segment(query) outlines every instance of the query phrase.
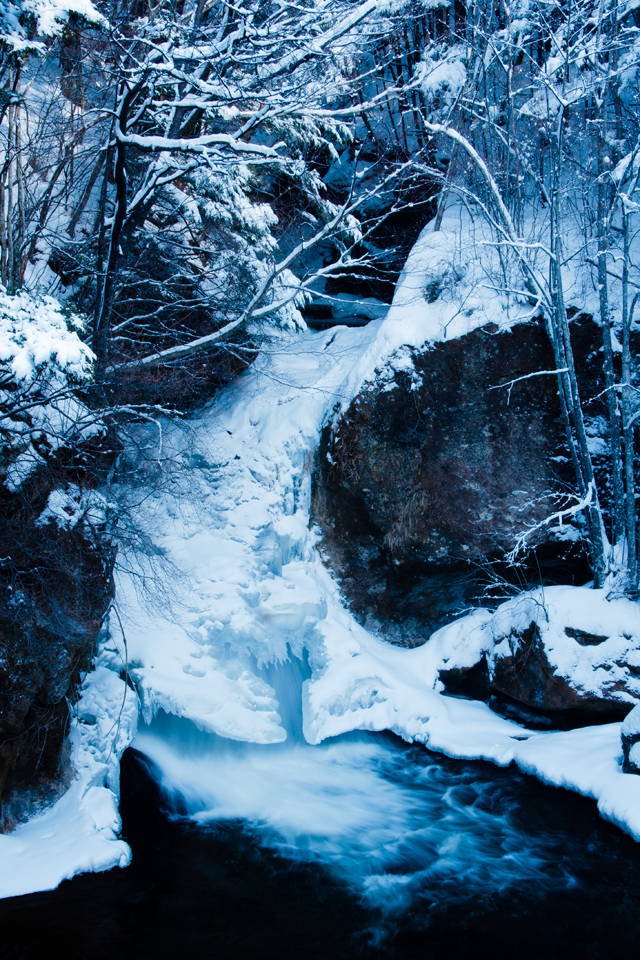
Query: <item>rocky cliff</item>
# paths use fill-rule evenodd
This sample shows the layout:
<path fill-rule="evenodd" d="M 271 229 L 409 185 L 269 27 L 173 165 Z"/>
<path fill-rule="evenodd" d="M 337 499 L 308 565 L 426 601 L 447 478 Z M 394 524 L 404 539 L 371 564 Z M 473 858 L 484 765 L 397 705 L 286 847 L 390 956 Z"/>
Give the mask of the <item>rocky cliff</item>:
<path fill-rule="evenodd" d="M 69 775 L 65 736 L 81 670 L 89 666 L 95 641 L 112 594 L 112 570 L 116 547 L 110 534 L 109 507 L 95 489 L 100 471 L 110 459 L 110 439 L 104 436 L 75 450 L 61 449 L 16 492 L 0 486 L 0 772 L 0 829 L 7 829 L 42 800 L 46 800 L 64 786 Z"/>
<path fill-rule="evenodd" d="M 557 584 L 579 585 L 591 579 L 580 523 L 551 524 L 544 521 L 566 501 L 573 479 L 565 442 L 554 376 L 536 374 L 554 368 L 553 356 L 542 324 L 528 323 L 501 330 L 488 325 L 451 340 L 429 343 L 410 352 L 410 364 L 392 356 L 325 433 L 318 456 L 312 510 L 324 536 L 321 545 L 325 560 L 339 578 L 345 598 L 361 621 L 394 642 L 413 647 L 473 606 L 491 607 L 524 589 Z M 529 724 L 570 726 L 623 718 L 640 696 L 637 665 L 640 641 L 633 625 L 616 632 L 604 616 L 601 630 L 594 631 L 575 620 L 575 612 L 563 611 L 552 631 L 545 617 L 536 615 L 498 629 L 483 658 L 465 671 L 444 671 L 440 677 L 450 691 L 490 701 L 496 709 Z M 571 329 L 593 454 L 606 511 L 609 479 L 606 472 L 606 429 L 598 368 L 600 330 L 588 315 L 574 315 Z M 508 564 L 508 553 L 521 544 L 518 565 Z"/>

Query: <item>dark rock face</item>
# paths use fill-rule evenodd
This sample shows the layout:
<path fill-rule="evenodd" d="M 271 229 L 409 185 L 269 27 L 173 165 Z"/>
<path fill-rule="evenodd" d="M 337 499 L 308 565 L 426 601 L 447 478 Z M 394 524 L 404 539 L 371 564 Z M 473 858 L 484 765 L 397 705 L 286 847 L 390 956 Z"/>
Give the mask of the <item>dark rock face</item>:
<path fill-rule="evenodd" d="M 86 517 L 68 523 L 38 522 L 52 491 L 69 489 L 86 492 L 97 481 L 93 469 L 110 456 L 104 445 L 97 444 L 91 449 L 76 452 L 66 463 L 56 462 L 29 479 L 19 493 L 12 493 L 0 485 L 0 711 L 0 803 L 4 802 L 4 829 L 10 827 L 12 818 L 19 817 L 27 796 L 36 802 L 52 793 L 68 773 L 66 738 L 69 720 L 69 701 L 74 699 L 81 671 L 89 666 L 95 641 L 112 594 L 112 571 L 115 549 L 104 518 Z M 0 830 L 3 824 L 0 806 Z"/>
<path fill-rule="evenodd" d="M 537 376 L 513 384 L 511 390 L 500 386 L 536 371 L 554 369 L 553 354 L 540 324 L 521 324 L 502 334 L 484 328 L 413 354 L 415 375 L 400 369 L 391 381 L 363 390 L 334 429 L 325 433 L 318 461 L 313 510 L 323 532 L 325 554 L 355 612 L 399 640 L 412 642 L 463 612 L 481 594 L 477 566 L 513 548 L 519 536 L 558 508 L 557 493 L 572 482 L 554 376 Z M 532 580 L 554 582 L 554 567 L 564 567 L 556 582 L 584 582 L 590 578 L 582 548 L 553 541 L 544 526 L 529 541 Z M 574 323 L 576 352 L 588 395 L 600 386 L 587 356 L 598 341 L 599 329 L 585 316 Z"/>
<path fill-rule="evenodd" d="M 632 708 L 631 704 L 587 694 L 571 685 L 567 680 L 557 674 L 548 659 L 538 625 L 534 621 L 522 634 L 509 637 L 513 655 L 500 657 L 495 662 L 491 677 L 492 691 L 503 694 L 510 699 L 548 714 L 561 713 L 581 714 L 586 722 L 612 722 L 623 719 Z"/>

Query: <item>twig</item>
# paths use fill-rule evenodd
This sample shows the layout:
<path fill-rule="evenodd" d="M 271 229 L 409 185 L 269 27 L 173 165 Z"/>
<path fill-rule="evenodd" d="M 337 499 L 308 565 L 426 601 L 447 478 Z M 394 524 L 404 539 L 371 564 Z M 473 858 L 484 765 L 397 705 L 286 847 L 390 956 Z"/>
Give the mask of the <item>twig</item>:
<path fill-rule="evenodd" d="M 510 405 L 510 398 L 512 389 L 515 384 L 521 381 L 540 376 L 549 375 L 557 375 L 568 372 L 568 368 L 566 367 L 553 370 L 549 370 L 534 372 L 514 379 L 503 384 L 487 388 L 490 390 L 495 390 L 508 387 L 508 398 L 507 405 Z"/>

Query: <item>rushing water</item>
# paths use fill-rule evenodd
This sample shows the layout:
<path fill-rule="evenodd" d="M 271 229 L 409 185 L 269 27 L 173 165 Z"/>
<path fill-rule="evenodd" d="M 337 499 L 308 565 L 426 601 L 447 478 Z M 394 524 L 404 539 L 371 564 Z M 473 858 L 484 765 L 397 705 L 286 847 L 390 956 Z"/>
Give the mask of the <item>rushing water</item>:
<path fill-rule="evenodd" d="M 421 748 L 407 750 L 395 739 L 358 732 L 310 747 L 302 737 L 301 687 L 306 671 L 305 664 L 292 658 L 289 663 L 262 669 L 266 680 L 275 688 L 288 740 L 281 744 L 259 745 L 234 741 L 199 732 L 189 721 L 161 713 L 136 739 L 133 746 L 147 756 L 169 811 L 203 826 L 236 820 L 248 824 L 261 845 L 290 860 L 320 863 L 362 903 L 387 915 L 406 911 L 416 899 L 449 903 L 522 886 L 564 889 L 575 884 L 570 868 L 559 860 L 553 842 L 525 833 L 513 819 L 509 799 L 495 781 L 476 776 L 475 767 L 448 768 Z"/>
<path fill-rule="evenodd" d="M 227 759 L 202 787 L 201 802 L 182 800 L 182 809 L 199 807 L 197 820 L 175 813 L 176 792 L 170 804 L 154 778 L 159 772 L 143 754 L 128 750 L 123 762 L 122 805 L 124 832 L 134 851 L 133 866 L 105 874 L 76 877 L 55 891 L 0 902 L 1 957 L 5 960 L 29 960 L 51 955 L 73 960 L 101 958 L 295 958 L 468 958 L 480 956 L 541 960 L 578 956 L 607 959 L 633 956 L 640 936 L 640 852 L 636 843 L 599 819 L 591 801 L 548 788 L 512 770 L 499 770 L 488 764 L 451 761 L 383 734 L 317 748 L 317 761 L 294 749 L 287 762 L 283 747 L 270 779 L 253 760 L 236 785 L 224 781 L 241 770 Z M 334 765 L 360 767 L 360 777 L 342 782 L 319 776 Z M 379 897 L 383 868 L 397 894 L 396 878 L 412 878 L 402 884 L 404 899 Z M 271 801 L 281 788 L 295 791 L 282 813 Z M 237 805 L 236 796 L 246 805 L 247 818 L 221 803 Z M 258 786 L 271 793 L 265 802 L 252 793 Z M 378 877 L 375 897 L 366 881 Z M 185 747 L 182 759 L 191 764 L 190 751 Z"/>
<path fill-rule="evenodd" d="M 153 777 L 167 778 L 145 756 L 130 749 L 124 756 L 122 779 L 123 830 L 135 854 L 130 868 L 76 878 L 54 891 L 0 902 L 1 957 L 5 960 L 29 960 L 51 955 L 73 960 L 104 958 L 296 958 L 326 960 L 355 957 L 460 958 L 483 956 L 543 960 L 572 956 L 609 959 L 634 955 L 640 936 L 640 850 L 634 842 L 598 818 L 593 802 L 548 788 L 514 771 L 438 757 L 383 734 L 307 749 L 275 750 L 271 775 L 247 748 L 244 761 L 211 754 L 201 761 L 204 774 L 199 799 L 190 792 L 178 803 L 174 785 L 170 800 Z M 185 746 L 172 776 L 197 762 Z M 282 790 L 292 792 L 282 805 L 275 801 Z"/>
<path fill-rule="evenodd" d="M 104 958 L 296 958 L 324 960 L 355 957 L 461 958 L 482 956 L 552 960 L 572 956 L 609 959 L 632 955 L 640 938 L 640 846 L 598 818 L 593 802 L 546 787 L 511 769 L 501 770 L 489 764 L 448 760 L 388 734 L 354 734 L 311 748 L 301 738 L 300 686 L 307 670 L 301 662 L 267 669 L 264 676 L 276 689 L 288 738 L 284 744 L 262 746 L 232 742 L 203 734 L 186 721 L 160 714 L 141 734 L 122 762 L 122 829 L 134 852 L 132 867 L 72 879 L 55 891 L 0 902 L 1 957 L 5 960 L 63 956 L 68 960 Z"/>

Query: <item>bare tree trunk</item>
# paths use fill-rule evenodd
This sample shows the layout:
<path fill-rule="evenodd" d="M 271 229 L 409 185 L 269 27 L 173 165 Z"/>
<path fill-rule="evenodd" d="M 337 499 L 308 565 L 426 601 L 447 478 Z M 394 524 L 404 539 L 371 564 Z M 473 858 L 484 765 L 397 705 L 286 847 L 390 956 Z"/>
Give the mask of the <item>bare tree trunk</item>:
<path fill-rule="evenodd" d="M 591 457 L 589 450 L 575 366 L 565 301 L 562 274 L 563 252 L 561 226 L 561 193 L 563 181 L 564 119 L 564 110 L 560 110 L 555 145 L 556 155 L 552 164 L 554 180 L 551 201 L 552 250 L 554 257 L 552 266 L 554 303 L 555 307 L 553 321 L 555 327 L 553 341 L 556 357 L 568 371 L 558 377 L 562 382 L 560 393 L 561 404 L 566 404 L 575 433 L 575 450 L 577 458 L 572 453 L 578 486 L 584 496 L 591 491 L 591 502 L 586 510 L 589 532 L 595 588 L 602 587 L 606 573 L 605 543 L 601 512 Z M 570 449 L 572 433 L 570 425 L 568 435 Z"/>
<path fill-rule="evenodd" d="M 601 110 L 598 138 L 598 166 L 599 172 L 598 189 L 597 224 L 598 248 L 598 278 L 600 313 L 604 353 L 603 370 L 604 374 L 609 418 L 609 439 L 611 458 L 613 497 L 612 540 L 615 544 L 622 535 L 625 527 L 624 516 L 624 488 L 622 462 L 622 448 L 611 339 L 611 320 L 609 307 L 607 261 L 608 231 L 608 212 L 607 193 L 604 177 L 605 170 L 604 159 L 604 118 Z"/>
<path fill-rule="evenodd" d="M 74 212 L 67 230 L 68 235 L 73 237 L 78 223 L 85 209 L 104 163 L 104 156 L 102 152 L 93 169 L 87 184 L 80 200 Z"/>
<path fill-rule="evenodd" d="M 0 176 L 0 281 L 5 288 L 8 284 L 8 271 L 7 267 L 8 259 L 8 247 L 6 225 L 6 165 Z"/>
<path fill-rule="evenodd" d="M 15 255 L 15 263 L 14 267 L 16 286 L 21 288 L 23 280 L 26 261 L 24 254 L 24 249 L 26 241 L 25 203 L 24 188 L 24 179 L 22 163 L 22 155 L 19 114 L 16 118 L 15 137 L 16 164 L 17 199 L 18 203 L 17 217 L 18 221 L 18 234 Z"/>
<path fill-rule="evenodd" d="M 60 177 L 69 163 L 78 140 L 85 134 L 84 126 L 65 146 L 64 153 L 52 174 L 46 189 L 40 199 L 40 212 L 37 227 L 33 231 L 29 247 L 27 258 L 33 260 L 35 256 L 38 242 L 50 211 L 54 189 Z"/>
<path fill-rule="evenodd" d="M 632 416 L 631 393 L 631 363 L 630 334 L 633 308 L 636 300 L 629 309 L 629 282 L 630 232 L 629 215 L 623 208 L 623 227 L 624 247 L 622 283 L 623 302 L 622 307 L 622 319 L 623 341 L 621 398 L 623 429 L 626 506 L 625 514 L 627 547 L 627 570 L 629 595 L 634 598 L 638 596 L 637 543 L 637 514 L 635 497 L 634 456 L 634 427 L 631 421 Z"/>
<path fill-rule="evenodd" d="M 434 224 L 434 232 L 440 231 L 451 186 L 454 168 L 456 164 L 458 152 L 458 144 L 454 143 L 450 158 L 445 181 L 440 194 L 436 216 Z"/>
<path fill-rule="evenodd" d="M 121 100 L 115 122 L 121 137 L 116 136 L 114 177 L 116 188 L 115 210 L 112 219 L 105 265 L 95 307 L 93 333 L 93 349 L 96 356 L 96 378 L 100 379 L 104 375 L 109 359 L 110 337 L 110 324 L 118 260 L 121 252 L 120 243 L 127 212 L 127 191 L 126 146 L 122 138 L 126 133 L 130 109 L 144 85 L 143 80 L 125 93 Z M 107 167 L 105 177 L 109 176 Z"/>

